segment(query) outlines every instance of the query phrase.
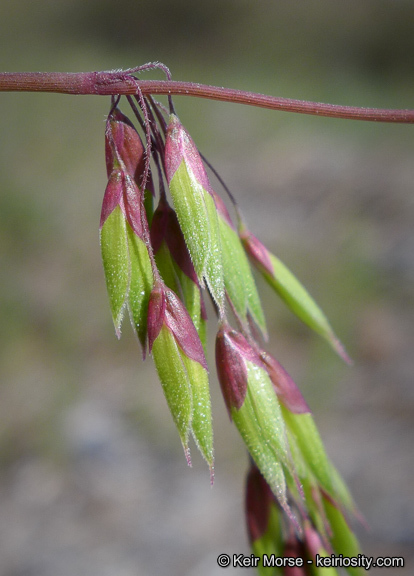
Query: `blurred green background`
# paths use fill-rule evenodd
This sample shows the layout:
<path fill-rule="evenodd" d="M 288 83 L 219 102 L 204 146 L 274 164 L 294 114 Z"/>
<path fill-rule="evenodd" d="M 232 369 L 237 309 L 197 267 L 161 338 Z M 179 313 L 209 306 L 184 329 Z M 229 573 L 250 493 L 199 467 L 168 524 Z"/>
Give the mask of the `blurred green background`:
<path fill-rule="evenodd" d="M 120 343 L 114 337 L 100 261 L 98 230 L 101 199 L 106 185 L 103 134 L 109 98 L 32 94 L 1 94 L 0 181 L 0 576 L 83 576 L 212 575 L 221 573 L 215 562 L 218 554 L 248 552 L 243 516 L 243 485 L 247 460 L 240 440 L 229 422 L 213 376 L 212 385 L 216 451 L 216 483 L 211 491 L 208 472 L 193 448 L 194 469 L 188 470 L 150 358 L 144 364 L 127 322 Z M 352 369 L 345 366 L 278 303 L 262 284 L 271 338 L 269 347 L 297 381 L 314 411 L 329 452 L 350 485 L 371 530 L 358 529 L 366 555 L 406 557 L 406 569 L 388 570 L 389 575 L 412 574 L 414 532 L 413 385 L 414 363 L 413 293 L 414 267 L 414 128 L 309 117 L 176 97 L 177 114 L 238 199 L 252 230 L 296 272 L 325 310 L 356 363 Z M 414 108 L 414 5 L 412 0 L 321 1 L 277 0 L 144 1 L 74 0 L 2 0 L 0 7 L 0 71 L 81 71 L 131 67 L 158 59 L 170 67 L 174 78 L 228 86 L 288 97 L 362 106 Z M 158 72 L 145 78 L 162 78 Z"/>

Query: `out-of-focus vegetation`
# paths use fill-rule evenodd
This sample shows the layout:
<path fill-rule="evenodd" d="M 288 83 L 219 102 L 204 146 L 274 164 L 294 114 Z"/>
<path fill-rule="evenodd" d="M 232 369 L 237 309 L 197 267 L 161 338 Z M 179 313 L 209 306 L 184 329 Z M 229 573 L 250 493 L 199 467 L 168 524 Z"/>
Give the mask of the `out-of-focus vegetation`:
<path fill-rule="evenodd" d="M 114 338 L 100 260 L 97 229 L 105 180 L 103 130 L 110 99 L 44 94 L 0 94 L 1 110 L 0 169 L 0 503 L 0 574 L 168 574 L 214 574 L 218 552 L 241 553 L 246 546 L 242 520 L 244 453 L 212 380 L 217 459 L 216 484 L 212 492 L 202 463 L 187 471 L 151 361 L 141 362 L 137 343 L 126 325 L 121 343 Z M 413 127 L 369 124 L 305 117 L 179 97 L 176 102 L 178 115 L 239 200 L 251 229 L 290 265 L 321 304 L 355 360 L 355 368 L 346 368 L 275 301 L 266 286 L 259 285 L 266 299 L 272 350 L 299 383 L 315 413 L 331 455 L 350 483 L 372 532 L 362 536 L 366 551 L 380 555 L 406 555 L 408 575 L 414 537 L 412 427 L 414 408 L 413 377 L 414 184 Z M 168 65 L 176 79 L 199 81 L 290 97 L 356 105 L 401 108 L 414 107 L 414 3 L 402 0 L 333 1 L 215 0 L 204 2 L 70 0 L 28 2 L 19 0 L 0 2 L 0 69 L 7 71 L 40 70 L 73 71 L 130 67 L 158 59 Z"/>

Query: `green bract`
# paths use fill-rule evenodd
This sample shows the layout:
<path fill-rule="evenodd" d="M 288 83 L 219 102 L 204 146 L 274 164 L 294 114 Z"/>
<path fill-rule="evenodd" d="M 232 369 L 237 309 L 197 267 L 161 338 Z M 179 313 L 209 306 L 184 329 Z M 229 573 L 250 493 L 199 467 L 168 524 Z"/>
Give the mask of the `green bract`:
<path fill-rule="evenodd" d="M 192 435 L 201 453 L 209 465 L 213 472 L 214 453 L 213 452 L 213 438 L 211 408 L 208 375 L 207 370 L 198 362 L 191 359 L 182 353 L 182 357 L 187 373 L 191 392 L 193 412 L 192 416 L 191 427 Z"/>
<path fill-rule="evenodd" d="M 175 265 L 175 271 L 180 285 L 183 301 L 198 332 L 200 331 L 202 318 L 201 313 L 201 294 L 199 286 L 190 279 L 185 273 L 181 271 L 177 265 Z"/>
<path fill-rule="evenodd" d="M 165 242 L 163 242 L 160 246 L 155 254 L 155 258 L 158 270 L 163 280 L 167 286 L 173 290 L 176 294 L 180 294 L 180 283 L 177 277 L 176 270 L 171 255 Z"/>
<path fill-rule="evenodd" d="M 312 329 L 324 338 L 331 346 L 346 362 L 351 363 L 342 345 L 334 333 L 326 316 L 308 292 L 283 262 L 267 250 L 263 244 L 241 224 L 240 229 L 240 236 L 247 251 L 252 261 L 269 284 L 284 301 L 294 314 Z"/>
<path fill-rule="evenodd" d="M 247 392 L 241 409 L 231 408 L 231 415 L 252 457 L 277 498 L 280 504 L 285 510 L 289 509 L 286 494 L 285 469 L 291 469 L 288 452 L 285 427 L 278 402 L 269 378 L 265 370 L 247 360 L 246 365 L 248 376 Z"/>
<path fill-rule="evenodd" d="M 322 441 L 311 414 L 293 414 L 282 405 L 282 414 L 288 430 L 290 447 L 296 469 L 306 491 L 306 487 L 316 485 L 340 505 L 342 509 L 354 512 L 355 507 L 345 484 L 326 454 Z"/>
<path fill-rule="evenodd" d="M 207 256 L 205 271 L 205 277 L 211 294 L 220 310 L 224 310 L 224 283 L 222 257 L 222 250 L 218 217 L 216 208 L 213 197 L 205 190 L 204 197 L 208 217 L 209 231 L 209 250 Z"/>
<path fill-rule="evenodd" d="M 101 251 L 112 316 L 117 336 L 120 337 L 121 326 L 125 307 L 129 289 L 129 279 L 130 271 L 125 217 L 118 205 L 109 216 L 103 225 L 100 231 L 100 237 Z"/>
<path fill-rule="evenodd" d="M 250 315 L 265 337 L 267 336 L 266 325 L 264 316 L 260 300 L 247 258 L 237 233 L 220 214 L 219 220 L 221 237 L 223 250 L 223 263 L 225 288 L 228 296 L 237 313 L 244 323 L 248 324 L 248 313 Z"/>
<path fill-rule="evenodd" d="M 361 551 L 356 538 L 340 510 L 333 504 L 329 500 L 324 498 L 325 513 L 329 522 L 332 533 L 331 536 L 331 543 L 337 555 L 342 554 L 347 557 L 357 558 Z M 346 570 L 353 576 L 362 576 L 365 572 L 364 568 L 351 567 Z"/>
<path fill-rule="evenodd" d="M 326 339 L 333 348 L 337 352 L 344 357 L 344 351 L 339 341 L 336 337 L 327 318 L 320 308 L 308 292 L 281 260 L 270 253 L 270 257 L 274 271 L 272 275 L 264 273 L 264 276 L 268 282 L 297 316 L 312 329 Z"/>
<path fill-rule="evenodd" d="M 190 464 L 190 454 L 188 444 L 189 433 L 191 433 L 201 453 L 208 463 L 212 476 L 214 460 L 211 409 L 208 376 L 203 347 L 196 329 L 187 311 L 176 295 L 161 282 L 157 282 L 151 295 L 148 316 L 148 332 L 149 344 L 171 413 L 178 429 L 187 459 Z"/>
<path fill-rule="evenodd" d="M 334 489 L 332 482 L 331 466 L 318 432 L 316 428 L 311 414 L 293 414 L 282 406 L 283 417 L 287 427 L 294 438 L 306 464 L 313 474 L 322 488 L 329 494 L 334 496 Z"/>
<path fill-rule="evenodd" d="M 126 223 L 126 228 L 128 244 L 128 250 L 130 265 L 130 281 L 128 299 L 128 308 L 132 325 L 135 330 L 143 348 L 145 349 L 147 330 L 147 315 L 149 298 L 153 283 L 153 273 L 147 247 L 144 241 L 134 233 L 128 223 Z"/>
<path fill-rule="evenodd" d="M 166 326 L 162 326 L 158 336 L 155 340 L 152 346 L 152 353 L 157 370 L 171 414 L 177 427 L 180 437 L 187 458 L 189 461 L 189 454 L 188 441 L 191 428 L 192 410 L 192 403 L 191 390 L 187 372 L 182 357 L 175 339 L 169 330 Z"/>
<path fill-rule="evenodd" d="M 204 195 L 204 190 L 197 182 L 183 159 L 169 183 L 170 192 L 173 199 L 174 205 L 193 263 L 199 279 L 204 278 L 206 271 L 206 265 L 210 250 L 210 229 Z"/>

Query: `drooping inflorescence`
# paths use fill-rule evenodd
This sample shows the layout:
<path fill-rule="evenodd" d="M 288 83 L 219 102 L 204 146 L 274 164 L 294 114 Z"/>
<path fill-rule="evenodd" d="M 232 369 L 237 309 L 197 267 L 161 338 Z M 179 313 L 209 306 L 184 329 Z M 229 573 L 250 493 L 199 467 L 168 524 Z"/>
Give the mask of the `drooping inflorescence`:
<path fill-rule="evenodd" d="M 247 480 L 246 507 L 248 532 L 253 550 L 257 555 L 270 554 L 310 558 L 333 553 L 358 557 L 358 545 L 348 523 L 356 511 L 349 492 L 327 456 L 310 411 L 300 391 L 287 372 L 262 346 L 267 337 L 265 318 L 251 268 L 250 261 L 294 313 L 320 335 L 347 361 L 347 356 L 322 311 L 293 274 L 250 233 L 237 208 L 234 223 L 223 200 L 211 186 L 203 160 L 195 144 L 175 113 L 171 101 L 169 114 L 162 105 L 141 94 L 129 99 L 138 128 L 118 109 L 119 99 L 113 98 L 106 124 L 105 140 L 108 181 L 103 202 L 100 225 L 100 239 L 106 282 L 116 334 L 120 337 L 123 317 L 127 312 L 141 345 L 144 358 L 147 352 L 152 354 L 165 396 L 185 452 L 187 462 L 191 465 L 189 442 L 190 435 L 208 464 L 212 481 L 214 470 L 213 437 L 206 348 L 206 311 L 204 298 L 210 297 L 217 315 L 216 364 L 218 377 L 227 409 L 249 452 L 251 465 Z M 317 565 L 304 563 L 303 567 L 275 567 L 270 571 L 260 563 L 259 570 L 269 574 L 320 574 Z M 349 574 L 361 574 L 359 567 L 349 567 Z M 337 574 L 336 569 L 324 570 L 323 574 Z"/>

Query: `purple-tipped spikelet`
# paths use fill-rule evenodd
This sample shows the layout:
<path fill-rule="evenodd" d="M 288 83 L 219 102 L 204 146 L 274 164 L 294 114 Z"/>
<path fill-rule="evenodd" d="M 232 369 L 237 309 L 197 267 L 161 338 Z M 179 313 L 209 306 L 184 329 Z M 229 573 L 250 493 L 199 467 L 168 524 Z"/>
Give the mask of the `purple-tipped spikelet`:
<path fill-rule="evenodd" d="M 102 256 L 107 286 L 116 334 L 120 337 L 124 310 L 128 309 L 133 327 L 139 338 L 145 356 L 146 322 L 148 301 L 153 282 L 153 275 L 143 228 L 146 217 L 143 205 L 143 194 L 137 183 L 141 179 L 144 168 L 144 148 L 138 134 L 123 114 L 116 109 L 109 115 L 105 134 L 106 164 L 109 178 L 103 201 L 100 225 L 100 239 Z"/>
<path fill-rule="evenodd" d="M 288 450 L 287 436 L 279 402 L 268 374 L 258 353 L 248 342 L 243 335 L 230 328 L 226 323 L 219 328 L 216 340 L 216 359 L 217 371 L 222 391 L 230 417 L 237 427 L 253 459 L 271 488 L 281 506 L 294 522 L 294 516 L 287 502 L 286 479 L 293 481 L 295 474 Z"/>
<path fill-rule="evenodd" d="M 330 345 L 348 364 L 352 363 L 339 339 L 335 335 L 329 322 L 325 315 L 304 287 L 280 259 L 275 256 L 241 223 L 239 229 L 239 233 L 245 249 L 252 262 L 268 283 L 282 299 L 292 312 L 306 324 L 326 340 Z"/>
<path fill-rule="evenodd" d="M 176 115 L 172 114 L 167 128 L 164 159 L 166 176 L 180 225 L 200 283 L 206 282 L 213 298 L 222 315 L 224 311 L 224 286 L 221 245 L 216 206 L 212 194 L 212 190 L 200 155 L 192 139 L 180 122 Z"/>
<path fill-rule="evenodd" d="M 179 432 L 188 463 L 191 464 L 188 440 L 191 433 L 200 451 L 207 462 L 212 473 L 214 464 L 212 422 L 207 366 L 203 348 L 197 331 L 185 307 L 173 291 L 168 288 L 161 282 L 157 282 L 151 294 L 148 310 L 148 341 L 171 413 Z"/>

